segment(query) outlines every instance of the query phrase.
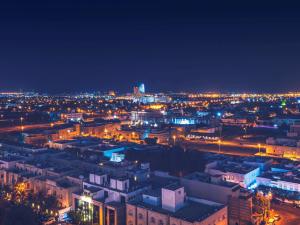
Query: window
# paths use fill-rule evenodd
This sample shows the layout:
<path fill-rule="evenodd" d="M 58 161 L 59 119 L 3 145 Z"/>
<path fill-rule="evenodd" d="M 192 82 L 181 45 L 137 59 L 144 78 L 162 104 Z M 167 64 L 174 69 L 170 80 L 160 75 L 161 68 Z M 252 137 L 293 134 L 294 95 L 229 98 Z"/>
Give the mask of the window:
<path fill-rule="evenodd" d="M 128 215 L 133 216 L 133 212 L 134 211 L 130 210 L 128 211 Z"/>
<path fill-rule="evenodd" d="M 151 223 L 155 223 L 155 218 L 153 217 L 151 217 L 150 221 Z"/>
<path fill-rule="evenodd" d="M 139 219 L 143 219 L 143 214 L 139 213 L 138 216 Z"/>
<path fill-rule="evenodd" d="M 125 203 L 125 196 L 121 196 L 121 203 Z"/>

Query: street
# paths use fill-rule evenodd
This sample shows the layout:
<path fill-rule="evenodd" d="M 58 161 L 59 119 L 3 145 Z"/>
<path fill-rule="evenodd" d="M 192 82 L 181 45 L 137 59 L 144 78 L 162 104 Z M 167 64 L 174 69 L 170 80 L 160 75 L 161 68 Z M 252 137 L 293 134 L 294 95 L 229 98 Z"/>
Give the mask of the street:
<path fill-rule="evenodd" d="M 285 205 L 272 204 L 271 208 L 275 211 L 271 213 L 275 215 L 277 214 L 280 215 L 281 219 L 274 224 L 279 225 L 300 225 L 300 209 L 289 206 L 284 204 Z"/>
<path fill-rule="evenodd" d="M 18 132 L 27 130 L 38 129 L 44 129 L 51 128 L 53 124 L 54 125 L 59 125 L 64 123 L 60 122 L 49 123 L 41 124 L 35 124 L 23 125 L 7 127 L 1 127 L 0 129 L 0 133 Z"/>
<path fill-rule="evenodd" d="M 199 151 L 226 154 L 232 155 L 247 156 L 252 156 L 258 152 L 258 149 L 251 147 L 240 145 L 220 145 L 220 152 L 219 149 L 219 145 L 215 143 L 208 143 L 196 141 L 183 141 L 179 144 L 184 148 Z"/>

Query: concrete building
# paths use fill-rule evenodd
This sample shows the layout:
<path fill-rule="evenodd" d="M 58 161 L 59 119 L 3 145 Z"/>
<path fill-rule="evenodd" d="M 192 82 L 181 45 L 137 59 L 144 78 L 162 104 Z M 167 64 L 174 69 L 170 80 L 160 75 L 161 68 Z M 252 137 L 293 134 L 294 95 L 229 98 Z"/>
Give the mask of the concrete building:
<path fill-rule="evenodd" d="M 206 165 L 206 167 L 205 172 L 211 175 L 221 175 L 223 180 L 238 184 L 242 187 L 246 188 L 253 184 L 255 184 L 257 175 L 260 175 L 260 167 L 243 163 L 236 162 L 232 162 L 224 160 L 225 161 L 215 161 Z"/>
<path fill-rule="evenodd" d="M 84 220 L 89 222 L 93 222 L 93 224 L 106 225 L 121 225 L 125 224 L 125 203 L 138 197 L 151 188 L 148 182 L 143 182 L 141 183 L 131 179 L 128 177 L 112 177 L 105 173 L 91 173 L 88 182 L 83 182 L 83 192 L 79 193 L 73 193 L 73 209 L 82 212 L 84 216 Z"/>
<path fill-rule="evenodd" d="M 229 225 L 240 225 L 257 224 L 254 217 L 253 216 L 253 194 L 247 190 L 243 189 L 238 190 L 240 191 L 234 193 L 233 195 L 229 197 L 228 207 L 229 219 Z"/>
<path fill-rule="evenodd" d="M 172 184 L 159 190 L 162 192 L 152 191 L 144 194 L 142 199 L 129 202 L 126 205 L 126 224 L 129 225 L 199 225 L 209 225 L 213 224 L 220 225 L 228 225 L 227 211 L 227 207 L 223 205 L 194 198 L 187 198 L 183 186 L 176 184 Z"/>
<path fill-rule="evenodd" d="M 221 203 L 228 206 L 228 216 L 229 224 L 235 225 L 238 224 L 249 224 L 250 222 L 254 222 L 254 219 L 252 211 L 252 207 L 253 201 L 251 192 L 244 189 L 239 186 L 239 184 L 229 182 L 223 180 L 221 175 L 213 176 L 203 173 L 195 172 L 180 179 L 181 184 L 184 186 L 187 193 L 191 196 L 216 202 Z"/>
<path fill-rule="evenodd" d="M 198 172 L 194 172 L 184 177 L 180 178 L 180 183 L 185 189 L 189 196 L 191 196 L 216 202 L 224 204 L 228 204 L 229 197 L 233 195 L 233 193 L 239 190 L 240 188 L 239 184 L 226 181 L 222 179 L 222 175 L 218 175 L 212 176 L 208 174 Z"/>

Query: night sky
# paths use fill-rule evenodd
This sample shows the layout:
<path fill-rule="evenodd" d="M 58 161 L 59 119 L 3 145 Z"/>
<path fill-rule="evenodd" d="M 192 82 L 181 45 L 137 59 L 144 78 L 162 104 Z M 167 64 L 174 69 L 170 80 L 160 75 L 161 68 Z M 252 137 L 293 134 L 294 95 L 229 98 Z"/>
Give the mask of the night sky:
<path fill-rule="evenodd" d="M 76 1 L 39 1 L 25 0 L 17 2 L 9 0 L 0 2 L 0 90 L 33 90 L 52 93 L 80 91 L 106 91 L 111 89 L 121 92 L 129 92 L 135 83 L 144 81 L 147 91 L 205 91 L 236 92 L 240 91 L 257 92 L 275 92 L 300 89 L 300 5 L 288 5 L 285 0 L 278 4 L 273 1 L 260 1 L 256 4 L 251 1 L 241 1 L 233 3 L 223 1 L 142 1 L 92 1 L 84 0 L 77 4 Z"/>

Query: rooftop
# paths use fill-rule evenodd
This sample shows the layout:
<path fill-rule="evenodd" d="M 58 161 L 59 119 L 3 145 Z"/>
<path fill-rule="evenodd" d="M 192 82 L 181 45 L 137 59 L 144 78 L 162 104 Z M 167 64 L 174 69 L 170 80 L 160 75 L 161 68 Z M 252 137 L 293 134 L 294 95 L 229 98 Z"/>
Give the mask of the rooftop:
<path fill-rule="evenodd" d="M 183 178 L 191 180 L 196 180 L 201 182 L 213 184 L 217 185 L 231 188 L 237 186 L 237 184 L 235 183 L 230 182 L 222 180 L 221 179 L 217 181 L 212 181 L 212 179 L 210 178 L 214 177 L 210 175 L 205 173 L 196 172 L 189 174 Z"/>
<path fill-rule="evenodd" d="M 218 162 L 217 166 L 214 168 L 212 169 L 218 170 L 224 172 L 228 172 L 240 174 L 246 174 L 258 168 L 258 167 L 246 164 L 238 163 L 228 162 L 224 161 L 222 162 Z"/>
<path fill-rule="evenodd" d="M 183 186 L 176 182 L 177 183 L 173 183 L 164 187 L 164 189 L 175 191 L 176 190 L 183 187 Z"/>
<path fill-rule="evenodd" d="M 296 171 L 292 172 L 282 173 L 273 173 L 271 172 L 265 173 L 259 177 L 265 178 L 272 179 L 270 180 L 277 181 L 282 181 L 294 183 L 300 184 L 300 172 Z"/>
<path fill-rule="evenodd" d="M 198 222 L 202 221 L 210 216 L 222 208 L 224 206 L 214 206 L 196 202 L 191 201 L 187 201 L 185 206 L 174 213 L 164 209 L 160 206 L 156 206 L 148 204 L 142 201 L 136 201 L 138 200 L 128 203 L 134 205 L 135 205 L 139 207 L 148 209 L 149 210 L 168 215 L 172 217 L 187 221 L 191 223 L 195 222 L 199 221 Z"/>

